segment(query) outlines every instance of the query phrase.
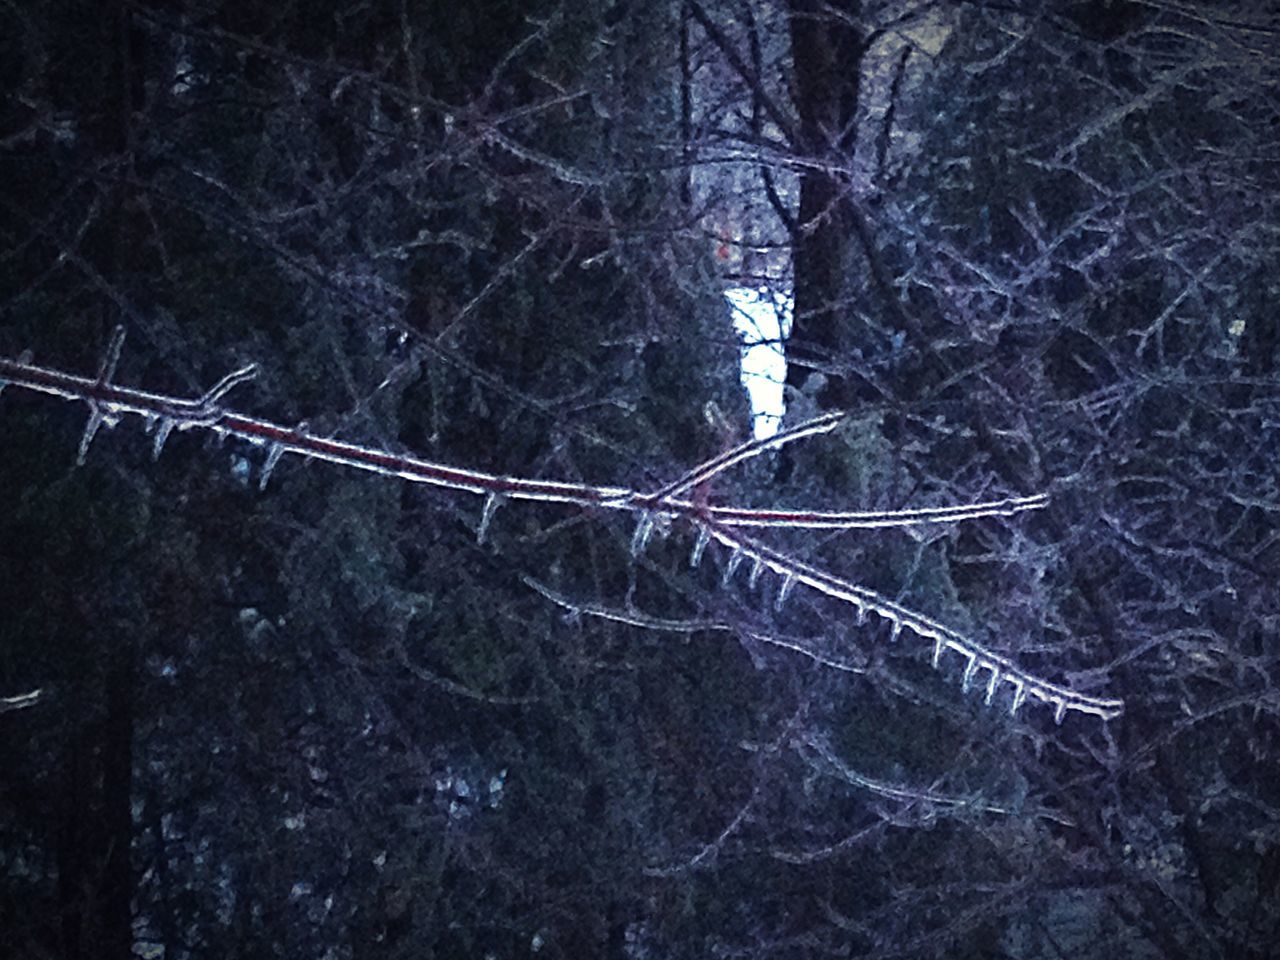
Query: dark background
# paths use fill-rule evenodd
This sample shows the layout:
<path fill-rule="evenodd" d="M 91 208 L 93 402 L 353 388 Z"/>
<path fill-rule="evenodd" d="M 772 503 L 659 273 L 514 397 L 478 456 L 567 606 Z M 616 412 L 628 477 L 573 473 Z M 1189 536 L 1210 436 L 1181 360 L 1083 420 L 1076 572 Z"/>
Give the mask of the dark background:
<path fill-rule="evenodd" d="M 0 954 L 20 958 L 691 957 L 1280 957 L 1278 279 L 1280 275 L 1280 15 L 1261 0 L 916 3 L 795 0 L 220 2 L 16 0 L 0 6 L 0 353 L 91 376 L 116 325 L 129 331 L 117 382 L 192 397 L 247 361 L 263 373 L 228 399 L 238 410 L 388 449 L 502 473 L 654 488 L 750 433 L 723 289 L 766 282 L 795 291 L 788 422 L 831 408 L 853 412 L 841 429 L 715 479 L 715 502 L 887 510 L 1049 492 L 1045 511 L 944 527 L 841 533 L 775 530 L 769 542 L 958 628 L 1044 677 L 1127 704 L 1109 723 L 966 694 L 954 661 L 930 670 L 928 645 L 801 589 L 775 611 L 776 582 L 721 584 L 722 553 L 690 569 L 691 531 L 679 525 L 634 556 L 626 517 L 537 504 L 506 504 L 478 544 L 481 499 L 286 456 L 261 493 L 262 451 L 196 430 L 176 433 L 156 463 L 136 417 L 103 434 L 74 467 L 86 407 L 9 388 L 0 403 L 0 698 L 41 690 L 34 706 L 0 711 Z M 529 576 L 580 603 L 685 622 L 674 632 L 573 615 L 528 587 Z"/>

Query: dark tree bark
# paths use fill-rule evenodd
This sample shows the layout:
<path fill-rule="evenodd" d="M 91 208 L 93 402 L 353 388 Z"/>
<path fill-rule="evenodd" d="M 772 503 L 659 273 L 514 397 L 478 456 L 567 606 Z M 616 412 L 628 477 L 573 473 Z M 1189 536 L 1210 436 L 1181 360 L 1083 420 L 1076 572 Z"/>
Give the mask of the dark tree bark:
<path fill-rule="evenodd" d="M 855 24 L 862 10 L 859 0 L 848 0 L 830 5 L 814 0 L 790 0 L 790 26 L 794 82 L 793 97 L 798 117 L 799 152 L 816 162 L 800 175 L 800 200 L 793 247 L 795 300 L 793 324 L 788 347 L 788 386 L 799 388 L 814 368 L 828 368 L 846 345 L 841 334 L 844 292 L 849 286 L 846 274 L 856 240 L 847 205 L 847 178 L 831 169 L 821 169 L 824 161 L 847 168 L 852 163 L 865 37 Z M 837 377 L 833 379 L 827 401 L 837 406 L 842 395 Z M 832 8 L 847 16 L 847 20 L 830 12 Z"/>

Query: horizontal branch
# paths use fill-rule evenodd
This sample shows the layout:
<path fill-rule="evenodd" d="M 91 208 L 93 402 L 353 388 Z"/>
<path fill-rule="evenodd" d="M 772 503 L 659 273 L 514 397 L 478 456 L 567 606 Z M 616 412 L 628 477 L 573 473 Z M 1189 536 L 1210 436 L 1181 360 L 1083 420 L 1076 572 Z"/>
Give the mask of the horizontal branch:
<path fill-rule="evenodd" d="M 544 597 L 567 611 L 572 616 L 586 615 L 647 630 L 680 634 L 689 634 L 705 631 L 727 632 L 766 645 L 778 647 L 798 654 L 824 667 L 852 674 L 864 674 L 868 671 L 863 667 L 823 655 L 797 642 L 781 637 L 726 622 L 701 620 L 680 620 L 657 617 L 635 610 L 619 610 L 599 604 L 576 602 L 560 594 L 531 577 L 522 576 L 523 582 Z"/>
<path fill-rule="evenodd" d="M 945 795 L 931 790 L 906 787 L 871 778 L 853 769 L 837 755 L 825 738 L 812 735 L 799 740 L 797 744 L 809 747 L 841 778 L 850 784 L 865 789 L 878 796 L 908 804 L 922 804 L 927 808 L 992 814 L 1008 816 L 1024 814 L 1040 819 L 1045 819 L 1071 827 L 1076 825 L 1072 820 L 1048 808 L 1022 810 L 985 801 L 980 798 Z"/>
<path fill-rule="evenodd" d="M 157 455 L 171 431 L 201 428 L 269 447 L 272 467 L 284 453 L 293 453 L 407 480 L 476 494 L 688 517 L 706 514 L 719 525 L 838 529 L 861 529 L 952 522 L 1037 509 L 1048 503 L 1045 495 L 935 508 L 888 511 L 833 512 L 799 508 L 761 509 L 697 504 L 676 495 L 727 468 L 789 441 L 831 430 L 842 419 L 839 413 L 822 417 L 764 441 L 753 441 L 705 463 L 655 495 L 625 488 L 505 476 L 455 466 L 316 435 L 305 429 L 244 416 L 218 403 L 229 390 L 253 377 L 256 368 L 246 367 L 223 378 L 216 386 L 196 400 L 142 391 L 16 360 L 0 359 L 0 382 L 88 404 L 92 415 L 82 446 L 86 449 L 100 425 L 114 426 L 122 414 L 142 415 L 155 430 Z"/>
<path fill-rule="evenodd" d="M 855 607 L 861 623 L 868 611 L 892 621 L 895 640 L 902 627 L 934 641 L 933 665 L 949 650 L 967 658 L 963 688 L 985 670 L 987 703 L 1002 685 L 1013 687 L 1011 714 L 1029 697 L 1053 706 L 1059 724 L 1068 710 L 1110 719 L 1123 713 L 1122 701 L 1091 697 L 1031 675 L 1006 658 L 934 620 L 902 606 L 870 590 L 809 565 L 743 535 L 734 528 L 747 526 L 848 529 L 950 522 L 1038 509 L 1048 501 L 1044 494 L 948 507 L 869 512 L 755 509 L 697 504 L 678 496 L 720 472 L 784 443 L 832 430 L 843 418 L 835 413 L 801 425 L 771 440 L 748 442 L 699 466 L 652 495 L 625 488 L 497 475 L 316 435 L 303 426 L 291 427 L 238 413 L 220 403 L 231 389 L 253 377 L 256 369 L 248 366 L 229 375 L 196 400 L 118 386 L 110 382 L 122 337 L 115 335 L 96 380 L 31 364 L 25 356 L 17 360 L 0 359 L 0 390 L 8 384 L 88 404 L 91 413 L 79 447 L 81 460 L 100 426 L 114 426 L 125 413 L 143 417 L 154 434 L 153 455 L 157 457 L 171 431 L 198 428 L 233 436 L 268 449 L 260 479 L 263 487 L 283 454 L 292 453 L 401 479 L 487 496 L 480 532 L 482 539 L 497 503 L 509 498 L 626 511 L 640 515 L 632 549 L 643 549 L 656 520 L 687 519 L 699 534 L 692 561 L 696 564 L 711 538 L 733 551 L 725 580 L 744 556 L 754 560 L 753 580 L 766 567 L 783 577 L 779 603 L 796 581 Z M 757 637 L 773 644 L 777 638 Z"/>
<path fill-rule="evenodd" d="M 40 701 L 43 695 L 43 689 L 36 689 L 23 694 L 6 697 L 0 697 L 0 713 L 4 713 L 32 707 Z"/>

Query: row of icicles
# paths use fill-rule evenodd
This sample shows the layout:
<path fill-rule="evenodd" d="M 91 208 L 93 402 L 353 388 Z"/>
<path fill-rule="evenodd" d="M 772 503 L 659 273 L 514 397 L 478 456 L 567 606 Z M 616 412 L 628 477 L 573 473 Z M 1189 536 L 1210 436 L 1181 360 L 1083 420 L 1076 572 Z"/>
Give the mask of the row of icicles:
<path fill-rule="evenodd" d="M 304 424 L 292 427 L 243 415 L 222 404 L 228 392 L 256 375 L 254 366 L 235 370 L 195 400 L 122 387 L 112 382 L 124 335 L 117 329 L 94 380 L 32 363 L 29 353 L 14 360 L 0 358 L 0 391 L 8 384 L 88 404 L 90 414 L 77 455 L 82 462 L 101 426 L 114 427 L 125 414 L 142 415 L 152 436 L 152 455 L 157 458 L 173 430 L 209 429 L 221 437 L 234 436 L 268 450 L 258 480 L 263 488 L 285 452 L 407 480 L 486 496 L 477 534 L 484 539 L 498 506 L 511 499 L 574 504 L 587 508 L 629 511 L 639 517 L 631 545 L 636 555 L 645 548 L 655 527 L 683 517 L 697 530 L 691 560 L 696 567 L 712 540 L 729 549 L 723 580 L 727 583 L 745 558 L 753 561 L 750 582 L 753 587 L 767 568 L 782 578 L 774 606 L 779 609 L 797 583 L 854 607 L 859 626 L 871 612 L 890 621 L 893 641 L 904 629 L 933 642 L 932 662 L 936 668 L 948 649 L 968 658 L 961 685 L 967 692 L 981 671 L 987 672 L 985 702 L 991 703 L 1002 683 L 1012 686 L 1011 715 L 1029 698 L 1050 705 L 1059 724 L 1071 710 L 1109 720 L 1123 713 L 1123 701 L 1087 695 L 1030 674 L 1010 660 L 946 626 L 866 588 L 800 560 L 744 534 L 747 528 L 825 529 L 842 530 L 913 526 L 1009 515 L 1042 508 L 1049 498 L 1043 494 L 944 507 L 883 511 L 841 511 L 753 508 L 708 504 L 689 500 L 690 492 L 722 472 L 789 443 L 830 432 L 846 419 L 845 413 L 828 414 L 766 438 L 746 442 L 709 460 L 656 491 L 497 475 L 316 435 Z"/>

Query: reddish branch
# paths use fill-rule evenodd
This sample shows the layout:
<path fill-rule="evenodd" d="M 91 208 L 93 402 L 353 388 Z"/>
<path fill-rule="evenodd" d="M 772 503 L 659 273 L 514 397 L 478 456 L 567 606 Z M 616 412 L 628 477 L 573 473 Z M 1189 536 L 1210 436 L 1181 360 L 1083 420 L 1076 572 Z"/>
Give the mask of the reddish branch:
<path fill-rule="evenodd" d="M 693 560 L 697 562 L 712 539 L 730 549 L 726 581 L 743 557 L 753 560 L 752 583 L 765 568 L 782 577 L 779 604 L 796 582 L 855 608 L 860 624 L 869 611 L 891 621 L 895 640 L 902 628 L 934 641 L 933 663 L 950 650 L 966 658 L 964 689 L 976 678 L 984 682 L 988 704 L 1005 684 L 1012 689 L 1011 714 L 1028 698 L 1051 705 L 1059 723 L 1070 710 L 1110 720 L 1123 712 L 1122 701 L 1089 696 L 1028 674 L 1013 662 L 941 624 L 858 585 L 821 570 L 741 534 L 740 527 L 853 529 L 949 522 L 1039 509 L 1048 501 L 1044 494 L 940 508 L 867 512 L 760 509 L 699 504 L 682 496 L 717 474 L 774 448 L 834 429 L 844 417 L 838 414 L 822 417 L 766 439 L 748 442 L 695 468 L 676 481 L 650 494 L 624 488 L 495 475 L 315 435 L 303 426 L 291 427 L 242 415 L 222 404 L 223 397 L 234 387 L 255 376 L 253 366 L 231 373 L 198 399 L 181 398 L 124 387 L 111 382 L 122 338 L 118 331 L 94 380 L 30 363 L 29 357 L 0 360 L 0 390 L 8 384 L 88 404 L 90 415 L 80 446 L 81 460 L 101 425 L 114 426 L 125 413 L 143 416 L 154 436 L 153 453 L 157 457 L 171 431 L 199 428 L 237 437 L 268 449 L 260 481 L 264 486 L 283 453 L 294 453 L 407 480 L 487 496 L 481 537 L 497 503 L 506 498 L 571 504 L 632 512 L 640 516 L 632 547 L 642 550 L 655 523 L 684 518 L 699 532 Z"/>

